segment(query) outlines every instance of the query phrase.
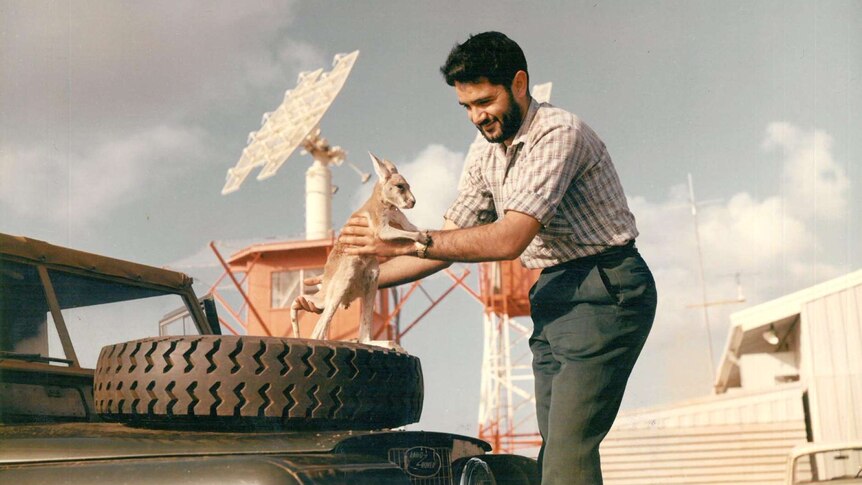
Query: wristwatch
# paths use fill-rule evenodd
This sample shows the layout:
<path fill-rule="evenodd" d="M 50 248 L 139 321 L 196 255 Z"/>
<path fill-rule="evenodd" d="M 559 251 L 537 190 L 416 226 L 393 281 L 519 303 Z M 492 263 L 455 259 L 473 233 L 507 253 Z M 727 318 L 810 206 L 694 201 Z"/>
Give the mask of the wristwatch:
<path fill-rule="evenodd" d="M 425 231 L 421 233 L 424 240 L 422 241 L 417 241 L 413 244 L 416 250 L 416 256 L 422 259 L 427 258 L 427 254 L 428 248 L 433 245 L 433 240 L 430 234 L 430 231 Z"/>

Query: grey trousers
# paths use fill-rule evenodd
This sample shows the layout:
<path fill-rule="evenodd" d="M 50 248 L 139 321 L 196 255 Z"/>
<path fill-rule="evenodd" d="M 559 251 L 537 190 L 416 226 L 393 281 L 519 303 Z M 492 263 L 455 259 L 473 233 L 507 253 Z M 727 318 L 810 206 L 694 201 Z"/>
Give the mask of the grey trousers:
<path fill-rule="evenodd" d="M 599 445 L 615 420 L 629 376 L 653 323 L 657 296 L 652 274 L 632 243 L 624 247 L 611 249 L 598 255 L 578 259 L 544 270 L 530 292 L 531 310 L 534 328 L 530 343 L 533 359 L 538 426 L 544 441 L 539 456 L 543 484 L 591 485 L 602 484 Z"/>

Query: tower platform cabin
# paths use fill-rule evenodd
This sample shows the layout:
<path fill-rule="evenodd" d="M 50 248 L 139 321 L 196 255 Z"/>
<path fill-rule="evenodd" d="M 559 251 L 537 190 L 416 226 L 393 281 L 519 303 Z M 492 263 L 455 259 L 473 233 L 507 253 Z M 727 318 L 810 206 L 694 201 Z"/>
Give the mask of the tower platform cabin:
<path fill-rule="evenodd" d="M 334 239 L 284 241 L 254 244 L 240 250 L 228 259 L 228 266 L 233 273 L 244 273 L 247 296 L 255 311 L 247 311 L 246 330 L 249 335 L 292 336 L 290 316 L 290 306 L 298 294 L 315 294 L 317 287 L 306 287 L 303 283 L 304 279 L 322 274 L 326 260 L 334 245 Z M 357 298 L 347 309 L 338 309 L 331 324 L 329 338 L 333 340 L 357 339 L 360 316 L 360 303 Z M 389 319 L 389 296 L 385 290 L 380 290 L 375 301 L 372 334 L 373 339 L 395 340 L 394 332 L 387 323 Z M 299 312 L 300 337 L 308 339 L 320 315 L 304 312 Z"/>

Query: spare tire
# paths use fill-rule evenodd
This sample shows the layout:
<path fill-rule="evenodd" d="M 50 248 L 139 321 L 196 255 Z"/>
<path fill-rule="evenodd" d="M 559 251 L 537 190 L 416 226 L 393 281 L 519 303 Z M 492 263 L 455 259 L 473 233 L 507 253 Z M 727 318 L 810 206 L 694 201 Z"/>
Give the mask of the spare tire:
<path fill-rule="evenodd" d="M 106 346 L 101 351 L 95 372 L 94 393 L 96 410 L 103 418 L 140 425 L 206 425 L 288 429 L 381 429 L 401 426 L 419 421 L 423 399 L 423 380 L 419 358 L 381 347 L 343 342 L 265 337 L 204 335 L 149 338 Z"/>

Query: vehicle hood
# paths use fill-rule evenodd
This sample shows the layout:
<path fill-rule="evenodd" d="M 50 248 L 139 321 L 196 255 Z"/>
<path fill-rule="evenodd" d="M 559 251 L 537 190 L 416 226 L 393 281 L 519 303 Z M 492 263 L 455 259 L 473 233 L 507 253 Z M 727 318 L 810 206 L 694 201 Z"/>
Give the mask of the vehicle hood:
<path fill-rule="evenodd" d="M 0 482 L 22 485 L 40 485 L 46 483 L 63 483 L 67 485 L 115 485 L 119 483 L 142 485 L 161 485 L 167 483 L 180 483 L 198 485 L 224 485 L 240 483 L 258 485 L 333 485 L 347 483 L 373 483 L 381 485 L 409 485 L 409 479 L 399 467 L 377 457 L 354 453 L 329 453 L 338 442 L 356 433 L 348 432 L 314 432 L 242 433 L 142 430 L 115 424 L 97 424 L 0 426 Z"/>
<path fill-rule="evenodd" d="M 242 454 L 318 453 L 332 451 L 339 442 L 349 437 L 367 434 L 371 432 L 337 431 L 226 432 L 145 429 L 110 423 L 68 423 L 64 424 L 5 426 L 0 427 L 0 464 L 149 457 L 154 456 L 176 456 Z"/>
<path fill-rule="evenodd" d="M 413 449 L 423 457 L 436 457 L 437 472 L 442 477 L 450 477 L 449 461 L 490 451 L 490 445 L 478 439 L 444 433 L 413 431 L 316 431 L 240 432 L 143 429 L 108 423 L 68 423 L 68 424 L 0 426 L 0 482 L 24 485 L 50 483 L 73 485 L 159 484 L 180 482 L 189 484 L 212 485 L 241 483 L 263 485 L 331 485 L 347 483 L 373 483 L 377 485 L 410 485 L 408 474 L 427 471 L 405 458 Z M 393 461 L 391 452 L 404 452 L 401 456 Z"/>

